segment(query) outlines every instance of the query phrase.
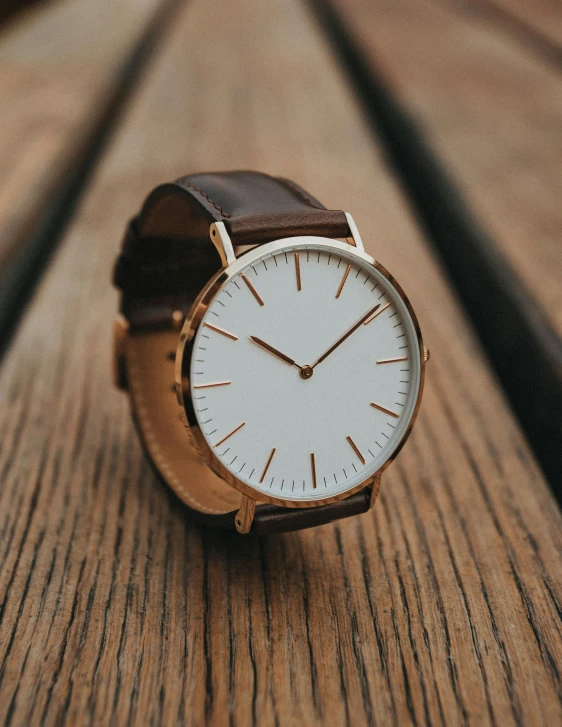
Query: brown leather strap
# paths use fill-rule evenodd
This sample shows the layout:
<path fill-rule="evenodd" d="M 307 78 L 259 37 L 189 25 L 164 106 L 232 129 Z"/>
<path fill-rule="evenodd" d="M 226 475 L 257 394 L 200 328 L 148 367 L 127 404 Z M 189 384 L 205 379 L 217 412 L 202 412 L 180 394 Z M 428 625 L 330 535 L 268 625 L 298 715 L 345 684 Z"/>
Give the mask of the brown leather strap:
<path fill-rule="evenodd" d="M 350 236 L 350 232 L 344 212 L 328 210 L 299 186 L 288 180 L 250 171 L 197 174 L 180 178 L 175 182 L 158 186 L 148 197 L 139 214 L 128 226 L 121 254 L 116 264 L 114 282 L 124 293 L 122 311 L 134 328 L 158 327 L 168 321 L 173 310 L 188 311 L 195 296 L 221 265 L 218 253 L 209 240 L 209 227 L 212 222 L 224 222 L 234 246 L 263 244 L 272 240 L 299 235 L 315 235 L 333 238 Z"/>
<path fill-rule="evenodd" d="M 371 488 L 366 488 L 340 501 L 330 504 L 313 508 L 299 509 L 280 508 L 273 505 L 261 505 L 256 508 L 256 513 L 251 531 L 262 535 L 277 532 L 285 532 L 309 528 L 325 524 L 344 518 L 363 513 L 369 509 L 371 500 Z"/>
<path fill-rule="evenodd" d="M 344 212 L 329 210 L 295 183 L 285 179 L 251 171 L 231 171 L 233 172 L 197 174 L 183 177 L 173 183 L 159 186 L 148 197 L 138 219 L 138 231 L 141 236 L 170 238 L 185 237 L 187 229 L 191 238 L 207 239 L 210 222 L 223 220 L 234 245 L 260 244 L 284 237 L 311 234 L 328 237 L 345 237 L 350 233 Z"/>
<path fill-rule="evenodd" d="M 172 311 L 180 310 L 186 313 L 200 290 L 221 265 L 219 257 L 209 238 L 209 226 L 214 221 L 223 221 L 235 246 L 260 244 L 279 238 L 309 234 L 327 237 L 347 237 L 350 233 L 344 212 L 328 210 L 294 183 L 255 172 L 242 171 L 193 175 L 158 187 L 149 195 L 139 215 L 129 225 L 115 272 L 115 283 L 122 291 L 121 309 L 131 326 L 124 350 L 126 370 L 134 417 L 145 449 L 157 472 L 199 519 L 223 527 L 234 528 L 234 517 L 241 501 L 241 495 L 212 472 L 202 460 L 186 433 L 175 397 L 173 359 L 179 333 L 171 328 Z M 312 508 L 282 508 L 264 504 L 257 506 L 252 531 L 264 533 L 303 529 L 367 511 L 370 503 L 370 490 L 366 489 L 336 503 Z"/>

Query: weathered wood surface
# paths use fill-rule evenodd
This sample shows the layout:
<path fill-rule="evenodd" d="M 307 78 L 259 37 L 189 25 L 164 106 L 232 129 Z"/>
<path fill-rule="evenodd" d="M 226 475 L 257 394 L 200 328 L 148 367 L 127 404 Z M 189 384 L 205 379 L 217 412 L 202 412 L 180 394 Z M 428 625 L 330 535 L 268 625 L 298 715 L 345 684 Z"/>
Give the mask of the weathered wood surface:
<path fill-rule="evenodd" d="M 217 5 L 195 0 L 182 11 L 97 175 L 21 326 L 0 372 L 0 603 L 0 719 L 9 724 L 261 725 L 553 725 L 560 722 L 560 581 L 561 517 L 441 271 L 424 243 L 320 33 L 299 3 L 255 0 Z M 204 530 L 189 521 L 182 506 L 157 481 L 143 457 L 129 415 L 126 397 L 111 388 L 109 333 L 117 299 L 108 282 L 124 223 L 154 184 L 188 171 L 243 167 L 291 176 L 329 205 L 353 212 L 370 251 L 399 276 L 417 310 L 432 353 L 423 408 L 412 438 L 385 477 L 377 508 L 364 516 L 314 530 L 260 540 Z"/>
<path fill-rule="evenodd" d="M 347 53 L 360 59 L 351 73 L 358 74 L 364 98 L 394 140 L 394 153 L 420 213 L 444 259 L 478 327 L 513 404 L 555 489 L 562 495 L 560 484 L 562 420 L 562 261 L 560 252 L 562 165 L 562 78 L 554 65 L 506 31 L 500 18 L 477 0 L 430 0 L 421 4 L 411 0 L 317 0 L 317 7 L 337 10 L 329 27 L 340 33 Z M 398 111 L 379 97 L 388 89 L 399 105 Z"/>
<path fill-rule="evenodd" d="M 64 215 L 64 207 L 85 170 L 84 165 L 93 143 L 130 79 L 134 67 L 140 64 L 149 42 L 166 12 L 173 4 L 173 0 L 95 0 L 60 0 L 42 4 L 16 18 L 0 36 L 0 331 L 14 314 L 15 299 L 25 287 L 35 263 L 45 248 L 52 244 L 48 227 L 57 215 Z"/>
<path fill-rule="evenodd" d="M 537 51 L 559 66 L 562 64 L 562 7 L 558 0 L 460 0 L 464 4 L 466 9 L 471 9 L 489 16 L 493 16 L 509 30 L 526 42 Z M 459 0 L 451 0 L 451 2 L 459 2 Z"/>

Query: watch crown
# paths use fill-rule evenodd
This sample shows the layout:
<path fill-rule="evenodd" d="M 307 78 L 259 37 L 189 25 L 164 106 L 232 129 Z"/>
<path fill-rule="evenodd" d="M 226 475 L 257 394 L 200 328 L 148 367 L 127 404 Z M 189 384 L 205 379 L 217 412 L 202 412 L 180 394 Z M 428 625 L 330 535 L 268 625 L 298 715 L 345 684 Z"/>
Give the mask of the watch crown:
<path fill-rule="evenodd" d="M 185 317 L 184 313 L 180 310 L 174 310 L 172 314 L 172 324 L 174 328 L 179 330 L 183 325 Z"/>
<path fill-rule="evenodd" d="M 430 352 L 428 348 L 424 346 L 423 347 L 423 362 L 426 363 L 430 358 Z"/>

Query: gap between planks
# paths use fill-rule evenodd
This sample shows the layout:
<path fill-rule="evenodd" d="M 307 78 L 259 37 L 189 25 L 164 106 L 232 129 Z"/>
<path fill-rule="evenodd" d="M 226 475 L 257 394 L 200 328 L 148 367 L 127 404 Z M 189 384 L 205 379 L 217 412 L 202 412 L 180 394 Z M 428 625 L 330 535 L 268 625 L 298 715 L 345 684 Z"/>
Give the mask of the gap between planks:
<path fill-rule="evenodd" d="M 11 219 L 8 211 L 4 210 L 4 227 L 0 231 L 0 337 L 0 361 L 16 329 L 21 316 L 50 257 L 64 233 L 74 213 L 91 176 L 119 119 L 158 43 L 178 7 L 184 0 L 159 0 L 138 34 L 132 39 L 130 51 L 124 55 L 117 67 L 111 66 L 103 83 L 107 87 L 105 97 L 94 84 L 77 124 L 64 133 L 64 138 L 56 160 L 45 159 L 52 169 L 33 169 L 30 178 L 25 181 L 25 190 L 39 189 L 39 194 L 25 213 L 25 220 Z M 28 18 L 24 15 L 24 21 L 37 24 L 44 22 L 48 8 L 40 8 Z M 27 203 L 27 192 L 11 201 L 11 205 Z M 48 83 L 48 68 L 41 71 L 43 89 Z M 3 127 L 4 138 L 8 141 L 9 125 Z M 92 99 L 97 100 L 100 106 L 89 108 Z M 64 9 L 54 8 L 64 17 Z M 70 23 L 76 20 L 69 11 Z M 0 33 L 0 51 L 4 37 Z M 49 119 L 49 109 L 45 109 L 45 117 Z M 71 11 L 73 2 L 66 2 Z"/>

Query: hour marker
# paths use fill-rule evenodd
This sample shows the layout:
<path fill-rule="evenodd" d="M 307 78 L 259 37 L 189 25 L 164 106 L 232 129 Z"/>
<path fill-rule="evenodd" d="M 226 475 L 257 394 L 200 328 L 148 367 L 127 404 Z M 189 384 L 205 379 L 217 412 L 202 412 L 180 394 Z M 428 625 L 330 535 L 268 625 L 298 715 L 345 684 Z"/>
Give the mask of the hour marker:
<path fill-rule="evenodd" d="M 409 359 L 408 358 L 407 356 L 405 357 L 396 358 L 377 360 L 376 363 L 379 364 L 385 364 L 389 363 L 405 361 Z"/>
<path fill-rule="evenodd" d="M 229 385 L 233 382 L 229 381 L 223 381 L 221 382 L 214 382 L 205 384 L 195 385 L 191 388 L 196 389 L 202 389 L 207 388 L 218 387 L 222 386 Z"/>
<path fill-rule="evenodd" d="M 344 273 L 338 289 L 335 297 L 336 297 L 337 300 L 340 296 L 348 276 L 351 269 L 351 264 L 348 264 Z"/>
<path fill-rule="evenodd" d="M 311 452 L 310 456 L 312 475 L 313 484 L 313 488 L 317 488 L 316 466 L 315 461 L 315 454 Z"/>
<path fill-rule="evenodd" d="M 251 282 L 246 276 L 247 275 L 242 274 L 241 277 L 256 300 L 260 306 L 264 306 L 264 303 L 262 299 Z"/>
<path fill-rule="evenodd" d="M 366 320 L 364 324 L 365 325 L 369 324 L 372 321 L 383 312 L 390 307 L 391 303 L 389 301 L 384 307 L 380 309 L 373 315 Z"/>
<path fill-rule="evenodd" d="M 238 336 L 235 335 L 224 330 L 219 327 L 214 325 L 207 322 L 205 322 L 204 325 L 212 330 L 233 340 L 238 340 Z"/>
<path fill-rule="evenodd" d="M 240 424 L 234 429 L 226 435 L 219 441 L 213 446 L 217 447 L 219 446 L 223 443 L 241 429 L 245 424 L 245 422 L 243 422 Z"/>
<path fill-rule="evenodd" d="M 351 437 L 352 436 L 347 436 L 346 439 L 357 456 L 361 462 L 362 464 L 366 464 L 366 461 L 364 457 Z"/>
<path fill-rule="evenodd" d="M 295 252 L 295 265 L 296 275 L 297 291 L 301 291 L 301 278 L 300 261 L 300 257 L 298 252 Z"/>
<path fill-rule="evenodd" d="M 395 418 L 399 418 L 399 414 L 392 411 L 374 402 L 371 402 L 371 406 L 376 409 Z"/>
<path fill-rule="evenodd" d="M 260 479 L 260 483 L 262 483 L 263 482 L 267 472 L 275 454 L 277 448 L 273 448 L 269 456 L 261 476 Z"/>

